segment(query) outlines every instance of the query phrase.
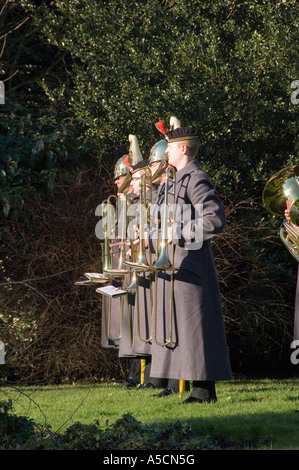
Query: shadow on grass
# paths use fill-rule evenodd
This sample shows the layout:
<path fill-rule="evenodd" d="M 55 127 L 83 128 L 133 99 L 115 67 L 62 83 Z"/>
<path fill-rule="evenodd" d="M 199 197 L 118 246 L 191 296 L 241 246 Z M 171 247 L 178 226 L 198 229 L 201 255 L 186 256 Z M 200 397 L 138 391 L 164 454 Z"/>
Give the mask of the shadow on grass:
<path fill-rule="evenodd" d="M 222 416 L 188 418 L 188 422 L 195 434 L 209 436 L 218 443 L 221 449 L 231 448 L 244 449 L 264 449 L 287 450 L 299 450 L 299 410 L 294 408 L 294 411 L 278 413 L 277 412 L 269 413 L 250 414 Z"/>

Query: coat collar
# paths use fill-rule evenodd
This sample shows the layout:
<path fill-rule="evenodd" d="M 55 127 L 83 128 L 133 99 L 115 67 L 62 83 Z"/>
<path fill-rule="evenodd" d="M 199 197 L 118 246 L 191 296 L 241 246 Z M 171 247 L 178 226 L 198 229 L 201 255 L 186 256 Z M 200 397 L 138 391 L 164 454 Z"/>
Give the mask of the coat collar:
<path fill-rule="evenodd" d="M 176 172 L 176 181 L 177 181 L 181 180 L 184 176 L 196 170 L 201 169 L 201 167 L 199 163 L 195 158 L 194 160 L 192 160 L 183 168 Z"/>

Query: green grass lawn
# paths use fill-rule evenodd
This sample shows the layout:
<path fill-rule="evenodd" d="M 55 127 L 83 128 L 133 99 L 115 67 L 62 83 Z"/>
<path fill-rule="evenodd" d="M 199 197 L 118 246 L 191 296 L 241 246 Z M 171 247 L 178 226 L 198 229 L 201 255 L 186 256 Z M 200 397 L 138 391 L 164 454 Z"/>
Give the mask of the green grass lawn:
<path fill-rule="evenodd" d="M 131 414 L 134 418 L 142 423 L 150 424 L 157 423 L 165 425 L 178 420 L 189 423 L 194 431 L 203 436 L 208 435 L 226 447 L 265 450 L 299 450 L 299 379 L 267 380 L 237 380 L 217 383 L 218 402 L 209 404 L 200 404 L 178 405 L 188 394 L 181 397 L 174 395 L 164 398 L 152 398 L 153 391 L 149 389 L 127 391 L 124 385 L 118 384 L 46 386 L 42 387 L 0 387 L 0 401 L 13 400 L 14 414 L 26 416 L 43 425 L 47 422 L 51 427 L 51 431 L 60 433 L 76 421 L 84 424 L 97 423 L 102 430 L 126 414 Z"/>

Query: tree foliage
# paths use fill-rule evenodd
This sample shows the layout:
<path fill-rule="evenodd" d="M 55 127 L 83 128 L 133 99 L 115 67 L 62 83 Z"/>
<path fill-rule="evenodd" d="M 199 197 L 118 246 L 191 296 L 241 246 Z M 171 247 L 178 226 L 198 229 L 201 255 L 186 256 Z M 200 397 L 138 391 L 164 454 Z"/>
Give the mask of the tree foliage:
<path fill-rule="evenodd" d="M 184 125 L 198 125 L 202 133 L 201 160 L 210 163 L 213 172 L 222 171 L 223 192 L 230 191 L 236 184 L 238 191 L 248 194 L 257 188 L 255 181 L 264 179 L 295 159 L 298 151 L 297 126 L 298 109 L 290 102 L 291 84 L 298 72 L 295 53 L 298 49 L 297 20 L 295 1 L 241 1 L 231 0 L 174 2 L 150 0 L 144 2 L 124 0 L 107 2 L 103 1 L 77 0 L 72 2 L 55 1 L 37 8 L 35 19 L 49 43 L 70 53 L 73 60 L 71 88 L 65 81 L 59 88 L 59 95 L 83 121 L 90 136 L 98 145 L 105 157 L 113 162 L 123 152 L 127 150 L 127 136 L 132 132 L 139 137 L 144 155 L 158 138 L 153 124 L 160 119 L 168 120 L 171 115 L 177 116 Z M 54 99 L 58 83 L 45 81 L 45 90 Z M 250 190 L 244 188 L 245 179 L 250 182 Z"/>
<path fill-rule="evenodd" d="M 65 120 L 58 119 L 55 109 L 30 109 L 19 104 L 12 106 L 6 105 L 4 113 L 0 117 L 0 207 L 3 216 L 6 217 L 11 213 L 13 217 L 17 218 L 29 216 L 24 209 L 24 202 L 29 193 L 35 197 L 40 198 L 45 191 L 51 189 L 59 172 L 69 170 L 77 166 L 81 155 L 85 153 L 85 144 L 79 136 L 75 125 Z"/>
<path fill-rule="evenodd" d="M 67 110 L 62 110 L 51 103 L 40 85 L 41 77 L 49 77 L 55 68 L 56 77 L 59 77 L 60 67 L 63 62 L 63 73 L 66 73 L 66 53 L 46 44 L 40 44 L 40 33 L 33 25 L 31 19 L 33 13 L 26 13 L 19 2 L 6 1 L 0 12 L 1 48 L 1 76 L 3 80 L 5 93 L 5 104 L 0 105 L 0 219 L 9 217 L 21 219 L 28 218 L 25 202 L 29 194 L 39 199 L 43 193 L 52 188 L 57 176 L 80 165 L 80 158 L 86 154 L 86 140 L 75 117 Z"/>

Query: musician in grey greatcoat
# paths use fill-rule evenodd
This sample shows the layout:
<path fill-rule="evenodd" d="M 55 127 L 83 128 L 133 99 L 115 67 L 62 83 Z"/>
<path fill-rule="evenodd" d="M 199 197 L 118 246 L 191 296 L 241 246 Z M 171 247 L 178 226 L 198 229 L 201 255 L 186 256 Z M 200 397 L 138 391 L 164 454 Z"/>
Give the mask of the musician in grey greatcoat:
<path fill-rule="evenodd" d="M 139 389 L 151 388 L 163 388 L 168 381 L 164 379 L 150 377 L 151 355 L 150 357 L 151 343 L 150 339 L 151 333 L 151 309 L 153 288 L 152 275 L 148 269 L 136 273 L 136 277 L 137 285 L 135 293 L 135 300 L 133 322 L 133 345 L 132 350 L 135 355 L 141 359 L 142 369 L 142 375 Z M 133 167 L 131 179 L 131 189 L 140 203 L 147 209 L 146 223 L 144 229 L 147 229 L 148 223 L 149 209 L 151 204 L 155 199 L 158 185 L 153 184 L 149 164 L 151 163 L 151 159 L 141 161 Z M 138 257 L 141 256 L 139 249 L 143 247 L 145 257 L 149 267 L 152 263 L 154 254 L 148 248 L 147 236 L 143 232 L 144 240 L 144 245 L 140 246 L 143 241 L 139 236 L 137 248 Z M 140 213 L 137 209 L 136 217 L 139 226 L 140 218 Z M 141 182 L 145 177 L 146 186 Z"/>
<path fill-rule="evenodd" d="M 138 274 L 138 282 L 139 288 L 136 292 L 135 311 L 133 333 L 133 349 L 136 354 L 144 356 L 150 356 L 151 352 L 151 343 L 150 339 L 152 332 L 152 307 L 154 287 L 153 283 L 154 279 L 153 273 L 149 270 Z M 159 186 L 163 180 L 163 176 L 167 165 L 164 158 L 167 144 L 165 140 L 157 142 L 151 149 L 150 156 L 141 170 L 138 170 L 139 165 L 136 165 L 136 170 L 135 174 L 141 176 L 146 171 L 149 187 L 148 189 L 149 201 L 146 201 L 147 217 L 147 230 L 149 227 L 149 218 L 152 217 L 150 210 L 156 202 Z M 149 241 L 145 234 L 145 256 L 148 263 L 151 265 L 155 262 L 155 249 Z M 138 197 L 140 192 L 138 181 L 134 185 L 134 179 L 131 186 L 133 191 Z M 139 312 L 137 316 L 137 308 Z"/>
<path fill-rule="evenodd" d="M 195 158 L 199 148 L 199 135 L 195 128 L 181 127 L 170 132 L 165 136 L 168 143 L 167 151 L 169 164 L 176 168 L 175 200 L 176 208 L 173 225 L 168 235 L 168 242 L 174 245 L 174 265 L 177 269 L 173 274 L 173 335 L 171 344 L 162 347 L 153 343 L 151 375 L 155 377 L 165 377 L 193 381 L 193 388 L 191 394 L 183 403 L 216 401 L 215 381 L 231 379 L 232 377 L 218 282 L 211 246 L 212 238 L 223 230 L 225 225 L 225 214 L 224 209 L 210 180 Z M 169 335 L 169 321 L 171 273 L 166 271 L 159 276 L 164 279 L 163 289 L 158 292 L 158 324 L 159 340 L 163 343 Z"/>
<path fill-rule="evenodd" d="M 295 301 L 294 320 L 294 326 L 293 337 L 294 341 L 299 341 L 299 265 L 298 263 L 297 280 L 296 288 Z"/>
<path fill-rule="evenodd" d="M 296 287 L 295 294 L 294 317 L 293 336 L 293 340 L 295 341 L 299 340 L 299 264 L 298 262 L 297 277 Z M 294 225 L 291 220 L 290 217 L 290 211 L 288 207 L 284 212 L 285 218 L 292 225 L 295 230 L 299 232 L 299 230 L 298 226 Z"/>
<path fill-rule="evenodd" d="M 102 347 L 110 347 L 118 349 L 118 356 L 122 358 L 128 357 L 132 358 L 130 371 L 127 379 L 127 386 L 130 388 L 137 385 L 140 380 L 140 360 L 136 360 L 135 356 L 132 352 L 132 330 L 133 314 L 135 299 L 135 293 L 130 291 L 127 295 L 119 298 L 108 298 L 103 295 L 102 302 Z M 136 136 L 129 135 L 130 147 L 130 153 L 122 156 L 117 162 L 114 169 L 114 182 L 117 187 L 118 199 L 122 212 L 124 210 L 126 203 L 122 195 L 125 195 L 132 199 L 130 192 L 131 170 L 133 165 L 141 161 L 142 157 Z M 120 245 L 110 248 L 114 251 L 112 259 L 112 268 L 117 270 L 119 262 Z M 115 280 L 111 283 L 117 287 L 124 287 L 124 280 L 119 282 Z M 110 328 L 107 327 L 108 322 L 109 302 L 111 302 Z M 130 283 L 129 275 L 125 282 Z M 109 333 L 110 338 L 106 336 Z"/>
<path fill-rule="evenodd" d="M 124 327 L 121 324 L 121 310 L 123 311 L 122 315 L 122 319 L 127 318 L 127 305 L 123 298 L 111 299 L 105 296 L 102 296 L 102 327 L 101 346 L 107 348 L 119 348 L 121 332 L 122 328 L 127 328 L 127 322 Z M 131 174 L 130 171 L 132 164 L 132 159 L 129 154 L 118 159 L 114 169 L 114 183 L 117 188 L 117 192 L 118 196 L 123 195 L 128 195 L 129 191 Z M 120 253 L 120 245 L 115 244 L 115 246 L 111 247 L 111 266 L 114 270 L 118 268 Z M 114 280 L 110 283 L 117 287 L 121 287 L 123 282 Z M 108 325 L 109 321 L 109 310 L 111 310 L 110 315 L 110 325 Z"/>

